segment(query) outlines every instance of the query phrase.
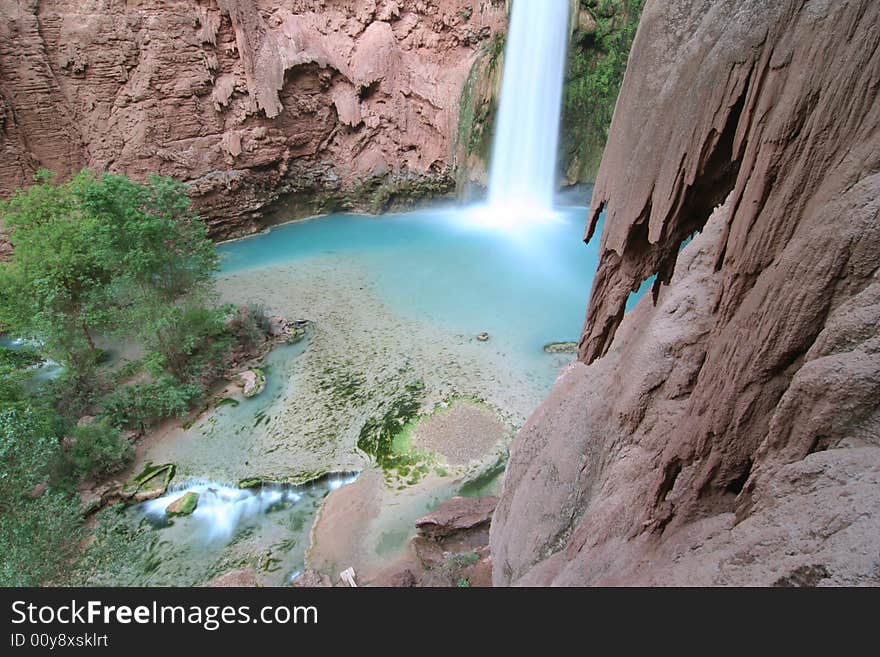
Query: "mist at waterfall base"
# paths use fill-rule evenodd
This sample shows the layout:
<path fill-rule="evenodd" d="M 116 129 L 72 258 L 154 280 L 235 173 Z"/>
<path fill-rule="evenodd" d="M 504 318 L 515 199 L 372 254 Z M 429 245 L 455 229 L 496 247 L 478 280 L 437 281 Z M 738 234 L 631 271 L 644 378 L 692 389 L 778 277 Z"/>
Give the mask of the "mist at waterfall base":
<path fill-rule="evenodd" d="M 410 320 L 428 323 L 456 335 L 473 338 L 484 331 L 491 335 L 485 349 L 495 349 L 547 392 L 558 374 L 561 358 L 544 353 L 546 343 L 577 340 L 581 332 L 591 284 L 598 261 L 598 239 L 585 246 L 582 240 L 589 196 L 589 188 L 578 199 L 577 205 L 557 206 L 556 221 L 535 223 L 518 239 L 471 223 L 468 208 L 429 208 L 407 213 L 373 217 L 341 214 L 281 226 L 265 234 L 220 246 L 223 274 L 287 264 L 308 268 L 310 260 L 330 261 L 337 270 L 366 272 L 381 300 L 395 313 Z"/>

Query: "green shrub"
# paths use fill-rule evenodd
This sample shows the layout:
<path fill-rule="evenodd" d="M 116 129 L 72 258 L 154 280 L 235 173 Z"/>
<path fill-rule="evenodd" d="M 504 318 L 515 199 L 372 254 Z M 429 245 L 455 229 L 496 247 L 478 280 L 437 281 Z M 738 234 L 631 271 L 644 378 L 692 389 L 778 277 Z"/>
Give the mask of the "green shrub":
<path fill-rule="evenodd" d="M 51 581 L 58 583 L 68 560 L 74 553 L 81 535 L 81 520 L 78 503 L 69 491 L 50 483 L 49 488 L 33 500 L 28 494 L 36 485 L 49 483 L 52 462 L 58 457 L 59 443 L 54 433 L 55 421 L 42 409 L 25 405 L 0 409 L 0 519 L 0 586 L 35 586 Z"/>
<path fill-rule="evenodd" d="M 130 443 L 120 435 L 119 429 L 111 424 L 105 417 L 88 425 L 75 428 L 73 432 L 73 444 L 66 456 L 71 474 L 78 480 L 87 479 L 97 480 L 120 472 L 130 463 L 134 455 L 134 451 Z"/>
<path fill-rule="evenodd" d="M 229 333 L 235 338 L 238 343 L 249 349 L 253 349 L 264 343 L 271 328 L 271 321 L 265 308 L 260 305 L 252 304 L 245 307 L 238 307 L 234 309 L 234 313 L 228 329 Z"/>
<path fill-rule="evenodd" d="M 222 311 L 192 303 L 156 310 L 151 320 L 145 321 L 142 338 L 148 352 L 145 362 L 146 370 L 154 376 L 161 376 L 167 373 L 179 380 L 209 382 L 218 375 L 231 342 L 226 330 Z"/>
<path fill-rule="evenodd" d="M 103 399 L 103 415 L 112 426 L 122 429 L 144 430 L 160 419 L 171 417 L 184 418 L 187 414 L 191 405 L 202 393 L 201 388 L 195 384 L 181 383 L 168 375 L 154 382 L 140 383 L 122 387 Z"/>

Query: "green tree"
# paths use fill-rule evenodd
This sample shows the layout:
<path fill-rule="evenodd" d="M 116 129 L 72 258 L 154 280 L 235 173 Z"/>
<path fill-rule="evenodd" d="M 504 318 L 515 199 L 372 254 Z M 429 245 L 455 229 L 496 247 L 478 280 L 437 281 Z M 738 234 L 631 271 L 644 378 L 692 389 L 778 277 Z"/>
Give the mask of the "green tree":
<path fill-rule="evenodd" d="M 138 335 L 156 344 L 166 343 L 185 329 L 191 314 L 181 313 L 175 306 L 184 297 L 191 304 L 205 304 L 219 259 L 203 225 L 192 211 L 183 185 L 168 178 L 150 176 L 146 184 L 137 183 L 124 176 L 83 171 L 66 184 L 53 185 L 45 174 L 38 176 L 37 184 L 14 193 L 7 202 L 0 204 L 0 217 L 10 229 L 15 254 L 11 263 L 0 268 L 0 322 L 14 333 L 43 340 L 46 352 L 74 371 L 73 380 L 96 361 L 95 334 L 112 331 Z M 169 371 L 178 375 L 181 363 L 169 361 Z"/>
<path fill-rule="evenodd" d="M 12 230 L 10 240 L 14 247 L 14 257 L 11 263 L 0 267 L 0 321 L 16 334 L 41 339 L 52 356 L 77 369 L 85 368 L 96 356 L 94 333 L 105 328 L 110 317 L 107 290 L 113 278 L 113 263 L 104 259 L 99 241 L 102 233 L 98 219 L 82 212 L 75 191 L 93 179 L 90 175 L 81 174 L 68 184 L 58 186 L 44 182 L 16 192 L 0 207 L 3 223 Z"/>

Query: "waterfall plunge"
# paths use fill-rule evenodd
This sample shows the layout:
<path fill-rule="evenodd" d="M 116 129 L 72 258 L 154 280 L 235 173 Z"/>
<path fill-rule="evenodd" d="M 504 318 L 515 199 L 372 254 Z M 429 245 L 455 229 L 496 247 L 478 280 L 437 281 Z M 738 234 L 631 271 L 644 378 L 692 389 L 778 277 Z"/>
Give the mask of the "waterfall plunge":
<path fill-rule="evenodd" d="M 511 216 L 537 218 L 551 213 L 556 185 L 556 168 L 564 72 L 569 32 L 570 0 L 514 0 L 506 47 L 502 88 L 492 156 L 489 184 L 489 210 L 500 220 L 509 221 Z"/>

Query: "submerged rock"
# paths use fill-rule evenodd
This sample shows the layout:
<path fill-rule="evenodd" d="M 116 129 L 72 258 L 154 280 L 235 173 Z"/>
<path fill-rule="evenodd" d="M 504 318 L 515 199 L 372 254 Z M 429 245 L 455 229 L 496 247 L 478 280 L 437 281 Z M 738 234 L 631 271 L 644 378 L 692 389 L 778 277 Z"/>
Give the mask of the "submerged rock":
<path fill-rule="evenodd" d="M 553 342 L 544 345 L 543 350 L 544 352 L 552 354 L 575 354 L 578 350 L 578 342 Z"/>
<path fill-rule="evenodd" d="M 170 516 L 184 516 L 192 514 L 198 506 L 199 498 L 199 494 L 191 491 L 185 494 L 167 506 L 165 510 L 166 514 Z"/>
<path fill-rule="evenodd" d="M 242 387 L 244 397 L 249 398 L 257 396 L 265 389 L 266 383 L 266 379 L 265 374 L 259 369 L 256 368 L 240 373 L 237 378 L 239 383 Z"/>

